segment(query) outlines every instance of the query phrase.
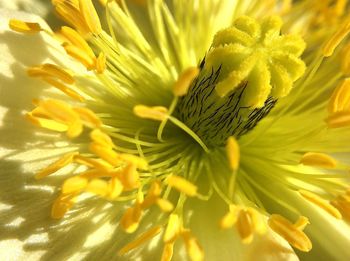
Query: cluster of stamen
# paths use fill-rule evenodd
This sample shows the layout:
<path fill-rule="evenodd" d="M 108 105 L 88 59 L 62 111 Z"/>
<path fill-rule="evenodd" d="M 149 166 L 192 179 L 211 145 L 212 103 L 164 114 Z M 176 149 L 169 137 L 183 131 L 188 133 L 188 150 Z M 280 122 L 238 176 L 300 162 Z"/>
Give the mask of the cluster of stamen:
<path fill-rule="evenodd" d="M 174 98 L 169 108 L 158 106 L 135 105 L 132 112 L 140 118 L 160 121 L 157 139 L 163 143 L 162 133 L 168 120 L 195 140 L 207 154 L 211 151 L 207 148 L 226 146 L 227 160 L 234 184 L 240 165 L 240 148 L 237 139 L 250 130 L 273 108 L 277 100 L 286 96 L 291 90 L 294 82 L 300 78 L 306 67 L 300 57 L 306 45 L 298 35 L 280 35 L 282 23 L 278 17 L 268 17 L 260 24 L 250 17 L 241 17 L 235 21 L 232 27 L 218 32 L 206 57 L 198 67 L 190 67 L 180 74 L 172 91 Z M 60 189 L 60 193 L 52 205 L 51 216 L 56 219 L 63 218 L 79 199 L 82 194 L 97 196 L 110 201 L 121 200 L 125 195 L 129 204 L 120 221 L 121 228 L 127 233 L 135 233 L 139 228 L 143 217 L 150 208 L 157 206 L 166 216 L 165 224 L 157 225 L 146 231 L 119 251 L 120 256 L 127 253 L 162 233 L 164 246 L 161 261 L 171 261 L 175 242 L 180 238 L 184 242 L 189 258 L 194 261 L 204 260 L 204 253 L 198 241 L 191 231 L 185 227 L 181 204 L 168 199 L 169 191 L 173 189 L 181 197 L 191 197 L 204 198 L 196 184 L 176 173 L 168 173 L 160 178 L 152 175 L 149 163 L 142 154 L 121 153 L 98 116 L 87 107 L 73 106 L 61 101 L 50 99 L 33 101 L 36 108 L 25 115 L 35 125 L 54 131 L 66 133 L 68 138 L 73 139 L 83 135 L 85 129 L 89 131 L 89 152 L 84 154 L 74 151 L 66 154 L 36 174 L 35 178 L 40 179 L 56 173 L 70 164 L 84 166 L 85 170 L 64 180 Z M 12 20 L 9 25 L 15 31 L 25 33 L 37 33 L 44 31 L 59 40 L 67 54 L 79 62 L 89 71 L 101 74 L 107 69 L 107 58 L 103 51 L 96 54 L 97 49 L 90 46 L 89 41 L 103 32 L 99 18 L 91 0 L 52 0 L 57 14 L 74 28 L 64 26 L 55 34 L 44 30 L 39 24 Z M 223 230 L 235 227 L 244 244 L 250 244 L 256 234 L 264 234 L 268 226 L 296 248 L 302 251 L 310 251 L 313 246 L 303 230 L 309 222 L 303 215 L 294 223 L 279 215 L 264 216 L 255 205 L 249 207 L 228 202 L 229 210 L 218 224 Z M 79 103 L 88 99 L 76 90 L 74 75 L 69 71 L 53 64 L 46 63 L 31 67 L 27 71 L 28 75 L 42 80 Z M 327 123 L 330 128 L 350 126 L 350 79 L 345 79 L 334 92 L 329 102 Z M 350 195 L 349 191 L 330 201 L 315 193 L 300 188 L 299 195 L 336 218 L 350 218 Z M 330 156 L 324 153 L 308 152 L 299 160 L 302 165 L 318 168 L 335 169 L 338 163 Z M 350 23 L 346 22 L 331 38 L 323 48 L 323 55 L 328 58 L 350 30 Z M 342 70 L 348 73 L 350 63 L 343 58 Z M 350 47 L 345 47 L 345 58 L 350 56 Z M 339 0 L 336 10 L 344 10 Z M 107 5 L 110 1 L 100 1 Z"/>

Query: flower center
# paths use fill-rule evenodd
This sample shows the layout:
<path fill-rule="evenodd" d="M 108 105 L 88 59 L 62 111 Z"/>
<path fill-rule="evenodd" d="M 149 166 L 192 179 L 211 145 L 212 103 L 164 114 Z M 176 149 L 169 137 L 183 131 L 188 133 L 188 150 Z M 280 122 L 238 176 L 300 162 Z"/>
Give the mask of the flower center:
<path fill-rule="evenodd" d="M 299 57 L 306 46 L 300 37 L 293 35 L 281 35 L 281 29 L 282 23 L 279 17 L 268 17 L 260 23 L 249 17 L 242 17 L 237 19 L 233 26 L 218 32 L 215 36 L 211 47 L 200 65 L 200 73 L 189 89 L 186 95 L 179 100 L 176 110 L 177 117 L 196 133 L 208 147 L 224 145 L 228 137 L 233 136 L 237 138 L 254 128 L 260 120 L 266 116 L 274 106 L 278 99 L 288 95 L 292 88 L 294 82 L 304 73 L 305 67 L 303 62 Z"/>

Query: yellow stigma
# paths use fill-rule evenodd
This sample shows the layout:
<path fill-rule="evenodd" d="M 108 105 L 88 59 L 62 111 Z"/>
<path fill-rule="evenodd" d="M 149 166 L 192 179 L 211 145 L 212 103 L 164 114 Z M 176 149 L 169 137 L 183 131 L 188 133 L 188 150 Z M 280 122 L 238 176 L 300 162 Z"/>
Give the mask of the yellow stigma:
<path fill-rule="evenodd" d="M 208 71 L 221 67 L 221 72 L 216 89 L 217 93 L 221 97 L 246 85 L 246 90 L 243 96 L 243 106 L 262 107 L 269 96 L 276 98 L 280 98 L 286 96 L 292 88 L 293 82 L 300 78 L 305 69 L 305 64 L 299 57 L 305 48 L 305 44 L 303 40 L 296 35 L 280 35 L 282 25 L 282 21 L 279 17 L 273 16 L 267 18 L 260 23 L 252 18 L 248 17 L 241 17 L 237 19 L 232 27 L 220 31 L 215 35 L 212 46 L 206 58 L 206 64 L 204 69 Z"/>
<path fill-rule="evenodd" d="M 299 58 L 305 47 L 305 42 L 297 35 L 287 35 L 281 34 L 282 20 L 276 16 L 266 18 L 260 22 L 252 18 L 244 16 L 239 18 L 234 22 L 233 26 L 218 32 L 214 37 L 211 47 L 199 66 L 199 74 L 192 82 L 188 90 L 175 95 L 180 96 L 175 113 L 187 126 L 197 134 L 204 144 L 210 147 L 225 145 L 227 139 L 231 136 L 238 138 L 253 129 L 258 123 L 263 118 L 269 113 L 279 99 L 288 95 L 292 89 L 293 83 L 301 77 L 305 70 L 305 63 Z"/>

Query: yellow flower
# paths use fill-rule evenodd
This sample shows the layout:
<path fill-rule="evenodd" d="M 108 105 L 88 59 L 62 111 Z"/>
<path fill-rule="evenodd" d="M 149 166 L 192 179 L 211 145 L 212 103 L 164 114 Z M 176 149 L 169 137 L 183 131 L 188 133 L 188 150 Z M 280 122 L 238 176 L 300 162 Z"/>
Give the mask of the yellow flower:
<path fill-rule="evenodd" d="M 20 247 L 19 258 L 50 260 L 80 259 L 95 260 L 241 260 L 312 260 L 320 256 L 330 260 L 346 260 L 350 259 L 349 242 L 350 190 L 348 168 L 350 113 L 350 49 L 348 35 L 350 31 L 349 8 L 347 1 L 238 1 L 198 0 L 100 1 L 100 5 L 90 0 L 52 0 L 55 12 L 66 24 L 54 32 L 39 18 L 2 11 L 5 23 L 12 31 L 2 25 L 5 58 L 2 64 L 4 91 L 2 129 L 3 138 L 1 186 L 2 196 L 0 208 L 3 246 Z"/>

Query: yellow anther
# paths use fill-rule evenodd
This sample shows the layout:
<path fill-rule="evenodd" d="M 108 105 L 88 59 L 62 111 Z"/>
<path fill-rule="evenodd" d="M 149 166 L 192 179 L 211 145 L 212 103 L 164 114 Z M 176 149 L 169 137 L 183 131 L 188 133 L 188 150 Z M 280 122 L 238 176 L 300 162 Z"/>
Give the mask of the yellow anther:
<path fill-rule="evenodd" d="M 72 75 L 63 69 L 56 65 L 52 64 L 43 64 L 41 65 L 28 68 L 27 71 L 28 75 L 32 77 L 48 77 L 57 78 L 65 83 L 70 84 L 74 84 L 75 80 Z"/>
<path fill-rule="evenodd" d="M 84 51 L 87 55 L 93 59 L 95 58 L 95 55 L 93 51 L 89 45 L 81 35 L 73 29 L 69 27 L 65 26 L 63 26 L 60 31 L 63 36 L 68 40 L 71 45 L 75 46 L 80 49 Z"/>
<path fill-rule="evenodd" d="M 187 195 L 188 196 L 192 197 L 197 195 L 197 186 L 196 186 L 187 180 L 179 176 L 174 175 L 170 175 L 165 181 L 167 185 L 168 185 Z"/>
<path fill-rule="evenodd" d="M 350 126 L 350 111 L 342 111 L 334 113 L 327 118 L 325 120 L 329 128 L 339 128 L 346 127 Z"/>
<path fill-rule="evenodd" d="M 331 215 L 338 219 L 341 219 L 342 217 L 341 213 L 326 200 L 325 200 L 319 196 L 309 191 L 303 190 L 299 190 L 300 195 L 312 203 L 323 209 L 323 210 L 327 212 Z"/>
<path fill-rule="evenodd" d="M 226 146 L 227 157 L 228 157 L 230 168 L 234 171 L 236 171 L 237 170 L 239 166 L 240 156 L 240 152 L 239 145 L 236 139 L 232 136 L 228 138 Z"/>
<path fill-rule="evenodd" d="M 89 56 L 90 55 L 83 50 L 73 45 L 65 44 L 63 44 L 63 46 L 68 55 L 69 55 L 77 60 L 81 63 L 89 70 L 93 70 L 95 67 L 95 61 L 96 59 Z"/>
<path fill-rule="evenodd" d="M 140 185 L 139 174 L 137 171 L 136 166 L 132 164 L 128 164 L 123 170 L 121 175 L 118 176 L 124 187 L 124 190 L 128 191 L 131 190 L 138 188 Z"/>
<path fill-rule="evenodd" d="M 102 51 L 97 58 L 96 61 L 96 72 L 99 74 L 103 73 L 105 71 L 106 67 L 106 56 Z"/>
<path fill-rule="evenodd" d="M 244 209 L 241 209 L 238 214 L 238 216 L 236 224 L 236 228 L 240 236 L 242 241 L 244 244 L 248 244 L 252 242 L 254 234 L 254 228 L 252 222 L 251 217 L 248 211 Z"/>
<path fill-rule="evenodd" d="M 340 83 L 334 91 L 329 102 L 328 106 L 328 110 L 329 114 L 332 114 L 336 112 L 343 111 L 350 111 L 350 78 L 346 78 L 341 82 Z"/>
<path fill-rule="evenodd" d="M 74 162 L 84 165 L 90 168 L 93 168 L 101 170 L 107 171 L 113 168 L 113 166 L 106 162 L 101 159 L 89 158 L 80 155 L 76 155 L 75 157 L 74 155 Z"/>
<path fill-rule="evenodd" d="M 132 233 L 136 231 L 139 225 L 140 219 L 141 221 L 142 211 L 139 205 L 137 203 L 135 206 L 128 209 L 126 211 L 120 221 L 120 224 L 123 229 L 128 233 Z"/>
<path fill-rule="evenodd" d="M 302 229 L 303 231 L 305 227 L 310 224 L 309 219 L 303 216 L 300 216 L 298 220 L 295 222 L 294 226 L 298 229 L 302 231 Z"/>
<path fill-rule="evenodd" d="M 50 165 L 36 174 L 35 177 L 36 179 L 40 179 L 45 177 L 49 175 L 54 173 L 64 167 L 73 162 L 73 158 L 78 154 L 77 152 L 73 152 L 65 155 L 61 158 Z"/>
<path fill-rule="evenodd" d="M 180 232 L 181 226 L 180 220 L 179 216 L 175 214 L 171 214 L 169 217 L 168 222 L 166 229 L 164 233 L 163 240 L 165 243 L 172 242 L 176 241 L 175 240 L 178 236 Z"/>
<path fill-rule="evenodd" d="M 68 87 L 64 84 L 54 79 L 46 77 L 41 78 L 46 82 L 64 93 L 71 98 L 81 102 L 85 100 L 81 95 L 72 89 Z"/>
<path fill-rule="evenodd" d="M 122 182 L 116 177 L 112 178 L 111 179 L 108 183 L 108 192 L 107 194 L 108 198 L 112 199 L 116 199 L 122 192 L 124 187 L 123 186 Z"/>
<path fill-rule="evenodd" d="M 140 246 L 146 242 L 150 240 L 156 236 L 160 233 L 162 229 L 161 226 L 156 226 L 152 228 L 140 235 L 138 238 L 124 246 L 118 253 L 119 255 L 123 255 L 132 250 L 139 247 Z"/>
<path fill-rule="evenodd" d="M 312 248 L 312 244 L 310 240 L 307 236 L 300 228 L 293 224 L 282 216 L 275 214 L 269 218 L 269 219 L 268 223 L 271 229 L 273 230 L 281 236 L 294 247 L 304 252 L 309 252 Z"/>
<path fill-rule="evenodd" d="M 174 205 L 169 201 L 165 199 L 161 198 L 158 198 L 156 202 L 160 209 L 164 212 L 170 212 L 174 209 Z"/>
<path fill-rule="evenodd" d="M 31 112 L 26 114 L 26 118 L 33 124 L 40 127 L 55 131 L 60 132 L 65 132 L 68 130 L 68 126 L 65 124 L 60 123 L 53 120 L 38 117 L 34 116 Z"/>
<path fill-rule="evenodd" d="M 160 106 L 156 106 L 152 107 L 141 105 L 136 105 L 133 110 L 135 115 L 136 115 L 141 118 L 150 119 L 160 121 L 162 121 L 167 118 L 168 109 L 164 107 Z"/>
<path fill-rule="evenodd" d="M 344 47 L 342 55 L 342 61 L 341 66 L 342 72 L 346 75 L 350 75 L 350 43 Z"/>
<path fill-rule="evenodd" d="M 31 34 L 40 32 L 42 29 L 38 23 L 26 22 L 19 20 L 15 19 L 11 19 L 9 22 L 9 27 L 14 31 L 22 33 L 27 33 Z"/>
<path fill-rule="evenodd" d="M 146 160 L 137 156 L 131 154 L 127 154 L 123 153 L 125 154 L 119 154 L 119 159 L 126 162 L 136 166 L 138 169 L 147 170 L 148 168 L 148 164 Z"/>
<path fill-rule="evenodd" d="M 39 106 L 42 110 L 44 112 L 50 117 L 54 120 L 68 125 L 80 120 L 79 115 L 72 110 L 70 106 L 65 103 L 61 101 L 49 99 L 44 101 L 45 100 L 38 101 Z"/>
<path fill-rule="evenodd" d="M 93 194 L 98 195 L 102 197 L 106 196 L 109 191 L 109 187 L 107 182 L 105 180 L 101 179 L 92 179 L 87 185 L 85 189 L 86 192 L 89 192 Z"/>
<path fill-rule="evenodd" d="M 348 192 L 341 195 L 336 198 L 335 200 L 331 201 L 331 204 L 335 207 L 342 213 L 343 217 L 349 221 L 350 219 L 350 193 L 348 190 Z"/>
<path fill-rule="evenodd" d="M 95 113 L 91 110 L 87 108 L 81 107 L 76 107 L 72 109 L 79 115 L 79 116 L 81 120 L 84 124 L 85 125 L 91 128 L 98 128 L 102 126 L 102 122 L 101 121 Z"/>
<path fill-rule="evenodd" d="M 114 172 L 112 171 L 101 169 L 91 169 L 84 172 L 80 173 L 80 176 L 90 179 L 100 178 L 109 177 L 115 177 Z"/>
<path fill-rule="evenodd" d="M 161 194 L 161 185 L 159 181 L 156 181 L 151 184 L 151 185 L 143 202 L 142 203 L 142 208 L 147 208 L 154 204 L 157 200 Z"/>
<path fill-rule="evenodd" d="M 112 149 L 115 146 L 111 138 L 107 134 L 103 132 L 99 129 L 95 129 L 90 133 L 90 137 L 93 141 L 101 146 Z"/>
<path fill-rule="evenodd" d="M 200 261 L 204 260 L 204 252 L 197 239 L 192 235 L 190 231 L 187 230 L 182 233 L 182 236 L 184 240 L 187 253 L 191 261 Z"/>
<path fill-rule="evenodd" d="M 223 229 L 227 229 L 232 227 L 237 221 L 238 214 L 240 210 L 240 208 L 234 205 L 230 205 L 230 209 L 228 213 L 220 220 L 220 227 Z"/>
<path fill-rule="evenodd" d="M 79 8 L 82 15 L 86 23 L 90 30 L 93 34 L 98 34 L 102 31 L 101 26 L 101 24 L 97 13 L 94 6 L 93 5 L 91 0 L 79 0 Z"/>
<path fill-rule="evenodd" d="M 187 69 L 179 76 L 179 77 L 173 88 L 173 92 L 175 96 L 182 96 L 186 95 L 191 84 L 194 79 L 198 76 L 199 72 L 199 68 L 195 67 L 191 67 Z"/>
<path fill-rule="evenodd" d="M 90 30 L 90 29 L 86 23 L 86 22 L 81 13 L 77 4 L 75 4 L 71 1 L 54 1 L 53 4 L 58 15 L 65 21 L 69 24 L 75 27 L 79 32 L 85 36 L 85 35 L 89 34 Z"/>
<path fill-rule="evenodd" d="M 74 195 L 69 194 L 67 195 L 61 195 L 55 200 L 51 209 L 51 217 L 55 219 L 59 219 L 63 217 L 72 207 L 76 201 L 76 196 Z"/>
<path fill-rule="evenodd" d="M 300 163 L 304 165 L 315 167 L 325 168 L 330 169 L 334 168 L 337 166 L 337 162 L 331 157 L 323 153 L 319 153 L 310 152 L 306 153 L 305 153 L 300 160 Z"/>
<path fill-rule="evenodd" d="M 118 153 L 117 153 L 110 148 L 107 147 L 95 142 L 91 142 L 89 146 L 89 150 L 113 166 L 116 166 L 120 164 L 121 163 L 119 159 L 118 158 Z"/>
<path fill-rule="evenodd" d="M 266 231 L 266 224 L 262 216 L 256 209 L 249 207 L 246 210 L 250 218 L 254 231 L 260 234 L 264 234 Z"/>
<path fill-rule="evenodd" d="M 334 52 L 335 49 L 347 35 L 350 31 L 350 21 L 349 19 L 343 23 L 340 27 L 332 36 L 326 43 L 324 47 L 323 48 L 323 54 L 326 58 L 327 57 L 331 56 Z"/>
<path fill-rule="evenodd" d="M 173 254 L 174 242 L 169 242 L 171 243 L 165 243 L 161 258 L 161 261 L 171 261 Z"/>
<path fill-rule="evenodd" d="M 87 178 L 79 176 L 75 176 L 65 180 L 62 186 L 62 194 L 70 194 L 82 191 L 86 186 L 87 186 L 88 182 Z"/>
<path fill-rule="evenodd" d="M 71 123 L 68 125 L 68 129 L 66 133 L 67 137 L 72 139 L 77 137 L 81 134 L 83 130 L 83 126 L 80 120 L 76 120 L 75 122 Z"/>

